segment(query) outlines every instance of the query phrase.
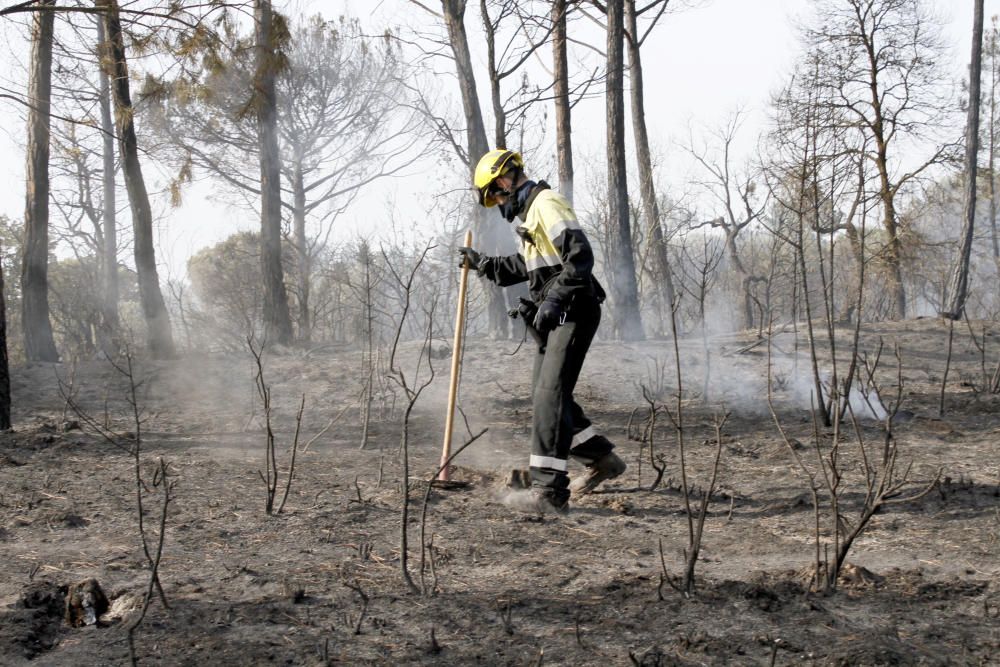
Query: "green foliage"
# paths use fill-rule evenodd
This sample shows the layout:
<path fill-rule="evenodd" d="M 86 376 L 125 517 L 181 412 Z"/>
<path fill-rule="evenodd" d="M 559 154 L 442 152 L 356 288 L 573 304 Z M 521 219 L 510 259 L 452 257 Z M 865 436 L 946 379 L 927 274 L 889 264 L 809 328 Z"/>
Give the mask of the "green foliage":
<path fill-rule="evenodd" d="M 240 232 L 212 246 L 202 249 L 188 260 L 188 272 L 199 310 L 207 320 L 210 329 L 218 334 L 241 341 L 247 332 L 259 330 L 262 316 L 263 290 L 260 278 L 260 235 L 252 232 Z"/>
<path fill-rule="evenodd" d="M 294 173 L 301 173 L 306 189 L 311 225 L 333 216 L 353 195 L 356 188 L 381 174 L 390 175 L 409 162 L 399 155 L 409 149 L 415 133 L 413 114 L 399 112 L 406 95 L 399 46 L 392 42 L 366 36 L 358 20 L 344 17 L 329 22 L 316 15 L 293 24 L 276 14 L 273 27 L 277 96 L 283 186 L 289 188 Z M 199 60 L 195 50 L 186 50 L 181 75 L 148 75 L 142 89 L 146 127 L 160 138 L 156 150 L 177 172 L 170 194 L 178 200 L 182 186 L 200 173 L 211 173 L 242 206 L 248 193 L 255 198 L 260 183 L 255 96 L 256 58 L 253 35 L 239 32 L 239 26 L 229 25 L 217 32 L 223 42 L 202 47 Z"/>

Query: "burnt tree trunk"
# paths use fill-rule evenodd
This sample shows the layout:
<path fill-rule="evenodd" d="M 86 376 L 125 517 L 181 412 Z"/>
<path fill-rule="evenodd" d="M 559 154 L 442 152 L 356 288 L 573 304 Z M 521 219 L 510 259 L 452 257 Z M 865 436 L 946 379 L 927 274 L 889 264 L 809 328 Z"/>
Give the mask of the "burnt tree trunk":
<path fill-rule="evenodd" d="M 288 345 L 292 338 L 292 328 L 281 258 L 281 217 L 280 162 L 277 133 L 277 111 L 275 82 L 278 65 L 273 28 L 273 14 L 270 0 L 254 0 L 256 51 L 255 101 L 258 119 L 258 141 L 260 165 L 261 201 L 261 264 L 264 287 L 263 315 L 265 341 Z"/>
<path fill-rule="evenodd" d="M 29 101 L 26 178 L 25 235 L 22 268 L 22 320 L 26 358 L 32 361 L 58 361 L 49 314 L 47 268 L 49 249 L 49 179 L 51 79 L 54 21 L 54 11 L 40 11 L 33 14 L 32 48 L 28 97 Z M 52 0 L 45 0 L 44 5 L 53 5 Z"/>
<path fill-rule="evenodd" d="M 989 179 L 988 183 L 989 213 L 992 253 L 994 263 L 1000 266 L 1000 234 L 998 234 L 996 188 L 996 151 L 995 130 L 997 123 L 996 97 L 997 93 L 997 81 L 996 72 L 991 72 L 990 110 L 988 152 Z"/>
<path fill-rule="evenodd" d="M 640 183 L 640 192 L 647 239 L 653 264 L 652 272 L 659 319 L 658 333 L 665 334 L 669 329 L 666 309 L 671 309 L 675 296 L 671 272 L 655 189 L 653 169 L 644 110 L 644 91 L 641 46 L 638 41 L 637 21 L 635 0 L 626 0 L 625 7 L 627 23 L 631 96 L 632 121 Z"/>
<path fill-rule="evenodd" d="M 979 147 L 979 122 L 982 57 L 982 42 L 984 14 L 984 0 L 976 0 L 975 7 L 970 73 L 968 114 L 966 134 L 965 204 L 959 258 L 948 287 L 950 299 L 942 316 L 952 320 L 961 318 L 964 311 L 968 288 L 968 279 L 975 220 L 977 188 L 977 162 Z"/>
<path fill-rule="evenodd" d="M 442 0 L 445 22 L 456 65 L 463 105 L 463 109 L 467 124 L 466 133 L 470 164 L 470 173 L 474 172 L 475 161 L 489 150 L 481 109 L 476 91 L 475 77 L 468 44 L 467 34 L 464 26 L 465 0 Z"/>
<path fill-rule="evenodd" d="M 567 43 L 567 0 L 554 0 L 550 17 L 554 24 L 553 37 L 554 101 L 555 108 L 556 142 L 560 192 L 572 205 L 573 199 L 573 161 L 571 131 L 571 109 L 569 97 L 569 85 Z"/>
<path fill-rule="evenodd" d="M 738 276 L 740 281 L 740 289 L 743 299 L 743 328 L 749 330 L 754 329 L 754 303 L 752 286 L 757 280 L 745 267 L 740 257 L 736 239 L 743 226 L 733 223 L 725 227 L 725 248 L 731 266 Z"/>
<path fill-rule="evenodd" d="M 638 298 L 638 291 L 629 215 L 625 144 L 625 128 L 623 59 L 624 15 L 622 3 L 610 2 L 607 6 L 607 70 L 606 93 L 608 183 L 610 257 L 613 265 L 606 269 L 610 275 L 613 298 L 612 306 L 618 335 L 624 340 L 640 340 L 644 337 Z"/>
<path fill-rule="evenodd" d="M 306 217 L 306 196 L 301 163 L 297 162 L 292 175 L 293 205 L 293 241 L 296 253 L 297 267 L 298 315 L 298 339 L 303 342 L 310 342 L 311 336 L 310 296 L 311 255 L 305 227 Z"/>
<path fill-rule="evenodd" d="M 495 147 L 507 147 L 506 124 L 506 114 L 501 96 L 500 77 L 497 65 L 495 43 L 495 27 L 488 13 L 487 0 L 480 0 L 480 9 L 487 49 L 487 60 L 490 83 L 491 100 L 494 117 L 494 125 Z"/>
<path fill-rule="evenodd" d="M 105 330 L 105 337 L 109 339 L 114 337 L 119 325 L 119 313 L 118 308 L 119 294 L 117 253 L 115 159 L 115 139 L 111 108 L 110 83 L 106 64 L 107 52 L 106 45 L 107 41 L 103 21 L 98 20 L 97 25 L 99 61 L 99 99 L 101 126 L 103 137 L 103 172 L 102 177 L 103 199 L 103 246 L 101 264 L 103 273 L 102 308 L 102 323 Z"/>
<path fill-rule="evenodd" d="M 466 0 L 442 0 L 442 8 L 449 39 L 456 65 L 466 122 L 466 128 L 470 181 L 471 184 L 477 160 L 489 150 L 482 113 L 478 98 L 474 73 L 464 22 Z M 513 235 L 504 222 L 477 205 L 473 224 L 474 232 L 474 245 L 486 254 L 508 254 L 513 244 Z M 506 308 L 502 289 L 491 284 L 486 284 L 490 329 L 500 338 L 507 338 L 509 330 Z"/>
<path fill-rule="evenodd" d="M 876 147 L 874 162 L 878 171 L 880 188 L 879 195 L 883 205 L 883 223 L 888 239 L 883 259 L 888 276 L 889 288 L 892 294 L 892 306 L 890 315 L 894 319 L 905 319 L 907 312 L 907 304 L 902 272 L 902 245 L 895 204 L 896 185 L 891 182 L 888 143 L 885 118 L 882 106 L 882 91 L 879 86 L 879 66 L 874 44 L 866 38 L 865 47 L 869 62 L 869 78 L 870 102 L 873 113 L 871 128 Z"/>
<path fill-rule="evenodd" d="M 7 337 L 7 325 L 5 291 L 2 264 L 0 264 L 0 430 L 7 430 L 12 427 L 11 416 L 11 397 Z"/>
<path fill-rule="evenodd" d="M 990 87 L 989 98 L 988 142 L 987 157 L 989 178 L 988 183 L 989 215 L 992 255 L 995 265 L 1000 269 L 1000 237 L 997 222 L 996 173 L 996 155 L 997 109 L 998 80 L 1000 73 L 1000 67 L 998 67 L 998 38 L 997 25 L 994 20 L 989 37 Z"/>
<path fill-rule="evenodd" d="M 108 45 L 119 152 L 132 215 L 134 253 L 142 310 L 147 327 L 148 345 L 153 357 L 159 359 L 173 358 L 176 354 L 169 316 L 160 288 L 155 258 L 152 212 L 138 154 L 137 139 L 134 126 L 134 111 L 131 100 L 127 63 L 117 2 L 113 0 L 98 0 L 98 6 L 105 9 L 103 17 Z"/>

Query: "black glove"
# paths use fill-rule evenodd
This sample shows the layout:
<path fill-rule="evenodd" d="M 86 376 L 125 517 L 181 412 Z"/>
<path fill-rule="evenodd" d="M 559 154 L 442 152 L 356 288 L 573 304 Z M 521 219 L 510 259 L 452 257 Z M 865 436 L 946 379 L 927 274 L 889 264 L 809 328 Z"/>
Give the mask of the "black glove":
<path fill-rule="evenodd" d="M 481 267 L 482 255 L 473 249 L 468 247 L 461 247 L 457 250 L 460 256 L 459 268 L 463 267 L 468 261 L 468 266 L 479 274 L 482 273 Z"/>
<path fill-rule="evenodd" d="M 543 335 L 554 329 L 561 324 L 564 313 L 558 298 L 551 296 L 547 296 L 539 305 L 533 321 L 533 326 L 537 331 Z"/>

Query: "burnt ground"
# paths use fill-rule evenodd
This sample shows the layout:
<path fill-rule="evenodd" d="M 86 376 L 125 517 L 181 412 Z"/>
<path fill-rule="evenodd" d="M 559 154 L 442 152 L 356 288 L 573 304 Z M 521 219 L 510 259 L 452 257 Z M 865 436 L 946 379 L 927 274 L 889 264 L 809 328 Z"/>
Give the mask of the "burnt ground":
<path fill-rule="evenodd" d="M 886 341 L 879 374 L 887 388 L 896 375 L 892 345 L 898 341 L 903 365 L 903 404 L 895 424 L 901 471 L 912 464 L 900 501 L 880 511 L 854 545 L 838 592 L 827 594 L 810 590 L 815 520 L 808 489 L 766 407 L 767 346 L 740 335 L 714 339 L 710 392 L 704 397 L 700 339 L 684 344 L 684 430 L 690 481 L 700 492 L 707 484 L 716 447 L 713 416 L 727 410 L 717 491 L 709 505 L 694 596 L 686 598 L 661 581 L 660 543 L 669 575 L 680 574 L 688 535 L 673 428 L 661 414 L 653 445 L 668 467 L 655 492 L 648 456 L 625 431 L 645 418 L 642 383 L 670 400 L 674 385 L 670 342 L 595 343 L 577 394 L 631 468 L 601 492 L 575 500 L 567 517 L 521 515 L 500 503 L 504 473 L 527 462 L 530 350 L 483 339 L 468 342 L 461 404 L 471 430 L 490 429 L 456 459 L 455 488 L 433 490 L 427 508 L 426 532 L 433 537 L 420 594 L 408 591 L 400 572 L 401 483 L 400 432 L 402 396 L 377 402 L 369 447 L 360 451 L 359 353 L 331 348 L 267 355 L 283 489 L 297 401 L 307 394 L 300 446 L 347 406 L 339 422 L 299 454 L 285 512 L 269 517 L 264 511 L 261 405 L 255 401 L 250 357 L 189 357 L 176 362 L 138 364 L 147 526 L 158 526 L 161 488 L 152 486 L 157 459 L 165 459 L 174 487 L 160 572 L 170 609 L 154 599 L 135 639 L 142 664 L 187 665 L 318 664 L 661 665 L 744 664 L 1000 664 L 1000 396 L 981 391 L 981 355 L 958 327 L 944 415 L 937 415 L 947 329 L 938 321 L 918 320 L 866 329 L 861 348 L 873 354 L 880 336 Z M 0 662 L 70 665 L 127 663 L 126 633 L 150 577 L 137 532 L 133 459 L 67 411 L 55 378 L 73 376 L 72 391 L 85 412 L 131 442 L 125 380 L 105 361 L 87 361 L 76 366 L 34 365 L 14 371 L 15 432 L 0 435 Z M 420 586 L 420 510 L 440 449 L 448 359 L 437 359 L 438 376 L 419 402 L 410 426 L 410 569 Z M 794 338 L 785 332 L 772 347 L 777 412 L 794 445 L 815 468 L 806 363 L 793 365 Z M 99 625 L 73 629 L 64 623 L 61 587 L 93 576 L 113 605 Z M 845 425 L 841 503 L 852 518 L 864 499 L 857 435 Z M 869 453 L 882 451 L 879 423 L 865 418 L 860 429 Z M 919 500 L 904 500 L 932 481 L 940 468 L 941 484 Z M 989 335 L 985 363 L 992 374 L 1000 349 Z M 467 436 L 460 418 L 456 445 Z M 417 347 L 409 345 L 408 369 Z"/>

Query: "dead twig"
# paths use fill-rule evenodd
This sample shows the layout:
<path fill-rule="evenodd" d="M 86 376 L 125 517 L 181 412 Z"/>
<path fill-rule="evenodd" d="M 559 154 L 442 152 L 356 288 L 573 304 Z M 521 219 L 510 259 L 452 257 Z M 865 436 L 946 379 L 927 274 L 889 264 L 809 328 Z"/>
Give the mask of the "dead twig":
<path fill-rule="evenodd" d="M 773 375 L 772 350 L 770 343 L 771 338 L 769 334 L 767 350 L 767 401 L 770 413 L 777 429 L 783 441 L 793 460 L 807 481 L 813 506 L 814 526 L 814 570 L 815 584 L 819 586 L 820 560 L 820 504 L 818 492 L 819 488 L 815 475 L 805 464 L 796 448 L 792 443 L 778 417 L 774 406 L 772 381 Z"/>
<path fill-rule="evenodd" d="M 360 599 L 360 607 L 357 618 L 354 624 L 353 631 L 353 635 L 360 635 L 362 624 L 366 614 L 369 603 L 369 597 L 362 588 L 359 582 L 356 580 L 353 582 L 345 581 L 341 583 L 346 587 L 357 593 Z"/>
<path fill-rule="evenodd" d="M 403 307 L 398 321 L 389 356 L 388 364 L 389 368 L 388 377 L 399 386 L 407 397 L 407 405 L 403 415 L 399 451 L 402 456 L 402 492 L 400 532 L 400 570 L 404 583 L 411 592 L 419 591 L 409 571 L 408 558 L 408 532 L 410 492 L 409 471 L 409 427 L 411 414 L 424 389 L 433 381 L 435 373 L 432 361 L 431 344 L 433 338 L 434 312 L 437 300 L 436 293 L 427 310 L 427 330 L 413 379 L 409 379 L 403 369 L 397 365 L 397 352 L 404 325 L 411 306 L 416 275 L 428 252 L 435 246 L 428 244 L 414 263 L 406 279 L 396 271 L 394 263 L 390 261 L 384 250 L 382 252 L 387 267 L 395 281 L 403 299 Z M 417 382 L 425 355 L 429 372 L 427 378 L 421 383 Z"/>
<path fill-rule="evenodd" d="M 945 410 L 945 399 L 948 375 L 949 375 L 953 349 L 954 325 L 954 319 L 949 318 L 948 323 L 948 338 L 947 351 L 944 370 L 943 372 L 940 390 L 938 418 L 943 418 Z"/>
<path fill-rule="evenodd" d="M 330 420 L 324 428 L 306 442 L 301 449 L 302 452 L 307 452 L 310 446 L 329 431 L 343 416 L 351 406 L 349 405 L 344 408 L 341 411 L 337 416 Z"/>
<path fill-rule="evenodd" d="M 158 556 L 156 566 L 154 566 L 154 558 L 151 554 L 145 530 L 144 521 L 143 493 L 148 490 L 142 476 L 141 464 L 142 430 L 143 419 L 138 397 L 138 388 L 143 383 L 136 381 L 133 354 L 129 345 L 125 344 L 123 348 L 124 366 L 111 359 L 110 364 L 128 380 L 126 399 L 131 409 L 134 429 L 134 444 L 132 449 L 136 487 L 136 504 L 139 530 L 143 551 L 152 572 L 151 581 L 155 586 L 164 608 L 170 608 L 158 576 Z M 154 488 L 157 482 L 155 470 L 154 472 Z M 161 529 L 161 547 L 162 545 L 162 527 Z"/>
<path fill-rule="evenodd" d="M 253 357 L 256 369 L 255 376 L 255 383 L 258 394 L 263 403 L 266 434 L 265 439 L 265 461 L 266 477 L 258 468 L 258 474 L 265 485 L 265 492 L 266 496 L 265 507 L 266 514 L 271 515 L 273 510 L 278 481 L 278 474 L 275 450 L 275 439 L 271 416 L 271 388 L 265 383 L 262 358 L 264 347 L 264 342 L 258 348 L 255 344 L 254 334 L 250 333 L 246 338 L 247 345 Z"/>
<path fill-rule="evenodd" d="M 666 460 L 664 454 L 655 454 L 655 430 L 657 413 L 666 408 L 657 405 L 655 398 L 645 385 L 641 385 L 642 394 L 649 406 L 650 413 L 646 423 L 640 443 L 640 449 L 644 442 L 648 443 L 649 465 L 655 471 L 656 476 L 648 488 L 649 491 L 655 491 L 662 481 L 666 468 Z M 641 487 L 641 478 L 637 485 Z M 639 460 L 641 471 L 641 454 Z"/>
<path fill-rule="evenodd" d="M 58 390 L 65 403 L 80 420 L 111 445 L 124 452 L 131 454 L 131 448 L 121 442 L 127 439 L 125 435 L 114 432 L 110 427 L 110 419 L 105 415 L 105 424 L 100 423 L 78 405 L 75 399 L 75 393 L 71 384 L 67 385 L 53 366 L 56 377 Z M 107 412 L 107 405 L 105 404 L 105 414 Z"/>
<path fill-rule="evenodd" d="M 428 479 L 422 505 L 420 527 L 421 550 L 420 573 L 420 588 L 422 596 L 428 594 L 424 576 L 425 570 L 425 555 L 427 551 L 425 536 L 426 530 L 427 510 L 431 493 L 434 486 L 434 482 L 442 471 L 449 466 L 458 455 L 487 432 L 489 428 L 485 428 L 473 436 L 453 452 L 438 468 L 432 476 Z M 433 593 L 436 587 L 436 575 L 434 575 L 435 583 L 429 591 Z"/>
<path fill-rule="evenodd" d="M 698 516 L 693 537 L 685 553 L 686 561 L 682 587 L 687 597 L 694 593 L 694 573 L 700 550 L 704 525 L 707 514 L 707 508 L 715 488 L 722 452 L 722 429 L 731 414 L 727 412 L 721 418 L 715 415 L 716 451 L 711 477 L 708 488 L 704 490 L 698 512 Z"/>
<path fill-rule="evenodd" d="M 154 486 L 158 484 L 163 488 L 163 497 L 160 520 L 158 541 L 155 556 L 151 561 L 151 567 L 149 580 L 138 617 L 128 626 L 127 637 L 131 664 L 137 666 L 138 660 L 135 650 L 134 633 L 144 619 L 151 601 L 154 587 L 159 590 L 161 598 L 166 608 L 166 602 L 158 576 L 158 569 L 160 565 L 165 537 L 165 530 L 168 507 L 171 500 L 175 482 L 169 481 L 167 466 L 161 457 L 158 466 L 158 479 L 154 479 Z"/>
<path fill-rule="evenodd" d="M 362 495 L 359 483 L 359 477 L 355 475 L 354 482 L 354 486 L 356 491 L 357 499 L 351 499 L 351 502 L 357 502 L 359 505 L 364 506 L 366 502 Z"/>
<path fill-rule="evenodd" d="M 429 651 L 433 654 L 439 654 L 442 650 L 442 646 L 438 642 L 435 635 L 435 627 L 433 624 L 430 629 L 430 634 Z"/>
<path fill-rule="evenodd" d="M 504 631 L 507 635 L 514 636 L 514 628 L 512 624 L 512 612 L 510 599 L 508 599 L 505 605 L 501 605 L 501 601 L 497 600 L 497 608 L 498 614 L 503 626 Z"/>
<path fill-rule="evenodd" d="M 296 425 L 291 448 L 291 455 L 287 477 L 284 492 L 276 513 L 281 514 L 288 497 L 293 479 L 301 425 L 305 404 L 305 394 L 303 393 L 300 401 L 300 405 L 296 415 Z"/>
<path fill-rule="evenodd" d="M 265 485 L 265 512 L 269 515 L 282 513 L 289 494 L 293 479 L 306 397 L 302 394 L 295 420 L 295 426 L 284 490 L 280 501 L 275 508 L 279 478 L 279 471 L 277 463 L 275 437 L 272 420 L 272 407 L 271 387 L 265 382 L 263 364 L 264 342 L 257 346 L 252 332 L 245 339 L 254 361 L 256 371 L 254 377 L 258 395 L 262 399 L 265 424 L 265 465 L 266 475 L 258 469 L 258 475 Z M 306 448 L 325 433 L 335 423 L 332 421 L 306 444 Z"/>

